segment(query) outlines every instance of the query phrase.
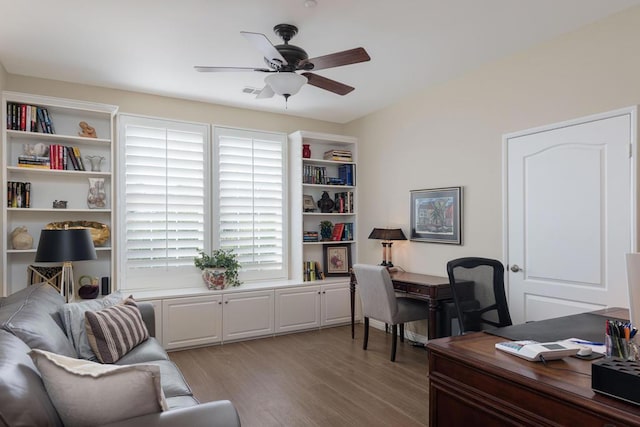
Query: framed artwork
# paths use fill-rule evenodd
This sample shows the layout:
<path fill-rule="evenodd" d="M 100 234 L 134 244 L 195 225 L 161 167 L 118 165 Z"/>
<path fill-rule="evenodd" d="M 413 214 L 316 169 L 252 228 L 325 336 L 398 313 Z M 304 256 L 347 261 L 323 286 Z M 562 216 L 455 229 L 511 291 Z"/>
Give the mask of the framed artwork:
<path fill-rule="evenodd" d="M 349 276 L 352 264 L 351 257 L 351 244 L 328 244 L 323 246 L 323 258 L 324 272 L 326 277 L 335 276 Z"/>
<path fill-rule="evenodd" d="M 410 220 L 411 227 L 410 240 L 420 242 L 453 244 L 462 245 L 462 208 L 463 202 L 462 187 L 450 187 L 446 188 L 415 190 L 410 191 L 411 195 Z"/>
<path fill-rule="evenodd" d="M 316 205 L 312 195 L 303 195 L 303 208 L 304 212 L 314 212 L 316 209 Z"/>

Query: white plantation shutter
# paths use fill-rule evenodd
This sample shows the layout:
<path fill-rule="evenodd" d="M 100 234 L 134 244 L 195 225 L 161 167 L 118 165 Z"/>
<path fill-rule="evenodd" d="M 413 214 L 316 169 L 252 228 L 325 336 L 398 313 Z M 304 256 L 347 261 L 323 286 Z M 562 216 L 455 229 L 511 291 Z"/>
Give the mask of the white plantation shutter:
<path fill-rule="evenodd" d="M 201 286 L 202 282 L 192 262 L 199 249 L 205 248 L 206 204 L 205 177 L 205 155 L 208 136 L 208 126 L 203 125 L 121 115 L 120 122 L 121 142 L 122 146 L 120 160 L 121 176 L 120 195 L 122 238 L 121 255 L 126 288 L 139 288 Z"/>
<path fill-rule="evenodd" d="M 285 158 L 286 136 L 282 134 L 241 130 L 216 127 L 214 132 L 217 198 L 214 194 L 214 225 L 218 226 L 217 242 L 220 248 L 233 248 L 237 254 L 242 267 L 241 272 L 243 280 L 287 278 L 286 260 L 285 207 L 286 207 Z"/>

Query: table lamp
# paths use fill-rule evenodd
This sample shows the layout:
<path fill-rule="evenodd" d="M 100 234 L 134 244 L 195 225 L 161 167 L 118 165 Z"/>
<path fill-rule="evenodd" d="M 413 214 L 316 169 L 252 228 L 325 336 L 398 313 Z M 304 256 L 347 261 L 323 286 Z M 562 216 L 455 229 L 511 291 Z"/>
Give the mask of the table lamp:
<path fill-rule="evenodd" d="M 35 262 L 63 262 L 60 291 L 61 295 L 64 295 L 67 302 L 74 301 L 74 287 L 72 261 L 96 260 L 97 256 L 89 229 L 74 229 L 52 230 L 44 229 L 41 232 L 35 259 Z"/>
<path fill-rule="evenodd" d="M 368 238 L 373 239 L 382 240 L 383 252 L 383 260 L 380 265 L 389 267 L 393 267 L 392 258 L 392 247 L 393 241 L 400 240 L 407 240 L 403 232 L 400 228 L 390 229 L 374 228 L 370 234 Z"/>

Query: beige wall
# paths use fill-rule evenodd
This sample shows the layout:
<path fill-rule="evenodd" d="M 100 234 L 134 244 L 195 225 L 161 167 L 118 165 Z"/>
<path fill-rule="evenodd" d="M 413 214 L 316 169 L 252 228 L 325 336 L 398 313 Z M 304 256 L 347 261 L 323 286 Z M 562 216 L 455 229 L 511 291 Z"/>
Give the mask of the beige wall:
<path fill-rule="evenodd" d="M 6 71 L 1 63 L 0 64 L 0 91 L 5 89 L 6 83 L 7 75 Z"/>
<path fill-rule="evenodd" d="M 359 192 L 359 256 L 361 262 L 380 262 L 380 242 L 366 240 L 367 235 L 373 227 L 397 226 L 409 231 L 409 190 L 464 185 L 464 246 L 404 242 L 394 244 L 394 262 L 407 270 L 431 274 L 446 275 L 445 264 L 451 258 L 476 255 L 502 259 L 502 134 L 624 107 L 640 104 L 640 8 L 634 8 L 573 33 L 487 66 L 347 125 L 344 132 L 360 137 L 358 178 Z"/>
<path fill-rule="evenodd" d="M 205 103 L 119 90 L 34 78 L 12 74 L 8 74 L 6 79 L 5 90 L 111 104 L 119 106 L 119 113 L 131 113 L 159 117 L 246 128 L 290 133 L 299 129 L 333 133 L 342 133 L 342 125 L 333 123 L 290 116 L 282 114 L 276 114 L 229 107 Z"/>

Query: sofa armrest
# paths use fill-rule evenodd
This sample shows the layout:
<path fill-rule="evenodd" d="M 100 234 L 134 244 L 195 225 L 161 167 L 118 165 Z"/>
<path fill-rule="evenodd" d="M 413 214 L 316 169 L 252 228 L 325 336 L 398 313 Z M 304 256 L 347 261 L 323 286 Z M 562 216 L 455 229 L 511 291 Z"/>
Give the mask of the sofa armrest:
<path fill-rule="evenodd" d="M 137 305 L 141 313 L 144 322 L 151 337 L 155 337 L 155 313 L 153 304 L 146 302 L 136 302 Z"/>
<path fill-rule="evenodd" d="M 209 402 L 190 407 L 178 409 L 136 417 L 109 424 L 103 427 L 131 427 L 148 426 L 171 427 L 179 426 L 200 427 L 240 427 L 240 420 L 237 411 L 231 402 L 227 400 Z"/>

